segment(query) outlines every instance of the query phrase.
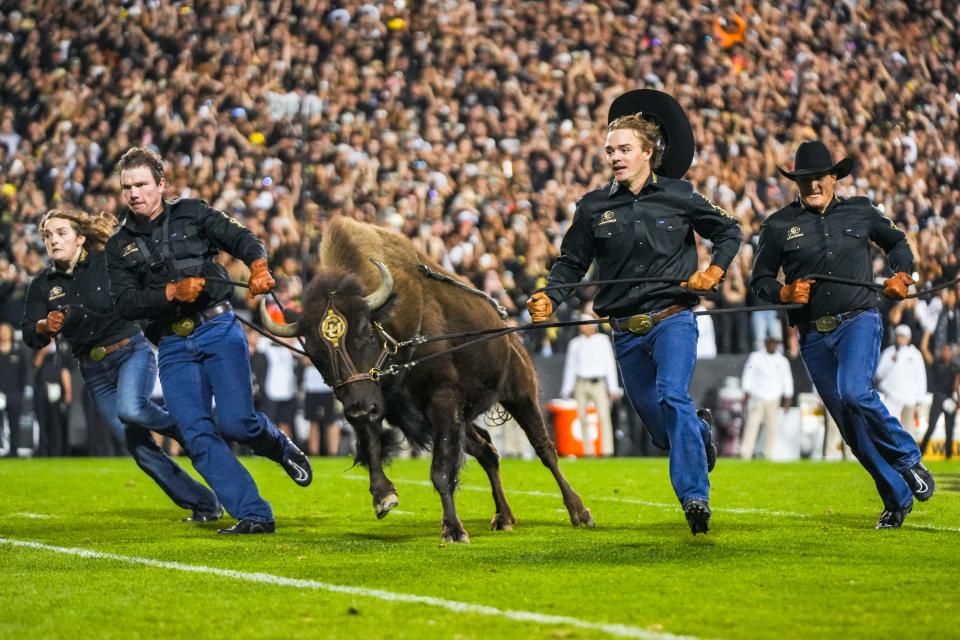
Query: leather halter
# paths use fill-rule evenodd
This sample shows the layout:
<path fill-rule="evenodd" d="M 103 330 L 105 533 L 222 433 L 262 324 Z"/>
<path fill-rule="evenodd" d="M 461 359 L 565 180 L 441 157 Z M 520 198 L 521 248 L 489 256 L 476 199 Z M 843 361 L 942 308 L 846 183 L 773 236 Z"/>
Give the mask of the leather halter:
<path fill-rule="evenodd" d="M 349 326 L 345 316 L 338 311 L 333 302 L 335 292 L 331 292 L 320 326 L 320 335 L 327 349 L 333 377 L 335 381 L 332 387 L 335 391 L 342 387 L 352 383 L 368 380 L 379 383 L 383 368 L 389 358 L 397 354 L 400 344 L 387 333 L 379 322 L 372 323 L 383 344 L 381 351 L 375 364 L 368 372 L 363 373 L 359 372 L 347 350 L 345 339 Z"/>

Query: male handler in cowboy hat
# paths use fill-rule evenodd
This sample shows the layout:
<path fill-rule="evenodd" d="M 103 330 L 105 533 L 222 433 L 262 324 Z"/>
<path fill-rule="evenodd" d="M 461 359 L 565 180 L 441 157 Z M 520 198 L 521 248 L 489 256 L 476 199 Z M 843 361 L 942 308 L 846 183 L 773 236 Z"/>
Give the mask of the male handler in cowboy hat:
<path fill-rule="evenodd" d="M 872 385 L 883 335 L 881 318 L 878 309 L 879 297 L 874 288 L 807 279 L 805 275 L 822 274 L 865 282 L 874 280 L 869 243 L 871 239 L 885 251 L 894 275 L 884 281 L 883 296 L 902 301 L 913 281 L 914 257 L 903 233 L 865 197 L 840 198 L 834 194 L 835 182 L 850 174 L 854 161 L 848 157 L 835 164 L 827 147 L 820 141 L 803 142 L 796 151 L 794 172 L 779 171 L 799 186 L 799 198 L 768 217 L 762 224 L 750 287 L 759 297 L 774 303 L 800 303 L 806 306 L 790 312 L 790 322 L 799 329 L 801 357 L 815 386 L 849 446 L 874 479 L 884 506 L 876 528 L 899 528 L 912 507 L 914 497 L 925 502 L 934 492 L 934 478 L 920 462 L 921 452 L 912 438 L 886 409 Z M 775 279 L 782 267 L 787 285 Z"/>
<path fill-rule="evenodd" d="M 709 291 L 718 284 L 738 250 L 742 237 L 738 222 L 725 211 L 702 197 L 682 178 L 693 159 L 694 141 L 690 123 L 677 101 L 663 92 L 643 89 L 620 95 L 610 107 L 605 147 L 606 156 L 614 177 L 609 183 L 579 198 L 572 223 L 562 242 L 561 254 L 551 271 L 548 285 L 578 283 L 595 260 L 599 279 L 658 277 L 685 280 L 682 285 L 657 283 L 602 285 L 593 306 L 599 315 L 609 316 L 615 331 L 615 352 L 628 396 L 658 446 L 670 449 L 670 478 L 693 534 L 706 533 L 710 516 L 708 471 L 716 461 L 708 412 L 697 412 L 688 391 L 696 359 L 697 325 L 691 309 L 698 301 L 697 293 Z M 534 294 L 527 303 L 533 322 L 544 322 L 572 290 L 562 289 Z M 699 271 L 694 231 L 713 242 L 713 261 L 704 271 Z"/>

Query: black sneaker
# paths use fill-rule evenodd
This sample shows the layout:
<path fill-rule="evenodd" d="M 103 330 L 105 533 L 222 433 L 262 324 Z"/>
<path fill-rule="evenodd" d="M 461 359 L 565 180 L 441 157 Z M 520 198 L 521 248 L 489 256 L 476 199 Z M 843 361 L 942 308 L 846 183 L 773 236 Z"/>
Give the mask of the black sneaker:
<path fill-rule="evenodd" d="M 896 510 L 884 510 L 881 515 L 876 525 L 876 529 L 897 529 L 901 527 L 905 518 L 912 510 L 912 505 L 905 508 Z"/>
<path fill-rule="evenodd" d="M 686 519 L 694 536 L 700 533 L 706 533 L 708 530 L 708 525 L 711 514 L 707 501 L 699 499 L 691 499 L 684 503 L 683 507 Z"/>
<path fill-rule="evenodd" d="M 919 462 L 908 471 L 902 475 L 913 493 L 916 499 L 920 501 L 926 501 L 930 499 L 934 493 L 935 489 L 935 482 L 931 472 L 921 463 Z"/>
<path fill-rule="evenodd" d="M 705 440 L 705 448 L 708 472 L 712 472 L 717 462 L 717 448 L 713 442 L 712 435 L 713 423 L 712 412 L 708 409 L 703 408 L 695 410 L 698 418 L 705 422 L 708 428 Z"/>
<path fill-rule="evenodd" d="M 193 510 L 192 515 L 181 519 L 181 522 L 188 523 L 203 523 L 217 521 L 223 516 L 224 511 L 221 505 L 220 507 L 213 511 L 205 511 Z"/>
<path fill-rule="evenodd" d="M 283 453 L 279 464 L 294 481 L 298 485 L 304 487 L 308 486 L 312 481 L 312 469 L 308 458 L 293 442 L 286 434 L 281 434 L 286 441 L 283 444 Z"/>
<path fill-rule="evenodd" d="M 230 535 L 239 534 L 262 534 L 275 532 L 275 522 L 264 522 L 245 518 L 240 520 L 232 527 L 218 530 L 218 534 Z"/>

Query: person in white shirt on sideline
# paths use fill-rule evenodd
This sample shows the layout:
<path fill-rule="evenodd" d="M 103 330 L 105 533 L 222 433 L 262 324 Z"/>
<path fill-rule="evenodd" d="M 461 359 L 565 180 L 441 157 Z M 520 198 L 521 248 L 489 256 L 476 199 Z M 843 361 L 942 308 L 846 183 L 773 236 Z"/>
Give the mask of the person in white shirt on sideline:
<path fill-rule="evenodd" d="M 573 397 L 577 403 L 581 427 L 586 433 L 587 417 L 587 406 L 591 401 L 595 405 L 600 429 L 602 455 L 607 456 L 614 454 L 614 442 L 611 418 L 610 402 L 621 398 L 616 360 L 609 336 L 599 332 L 596 323 L 579 326 L 580 335 L 570 341 L 567 349 L 560 395 L 566 398 Z M 582 321 L 597 320 L 592 314 L 583 313 L 578 318 Z M 585 455 L 594 455 L 593 449 L 585 446 Z"/>
<path fill-rule="evenodd" d="M 272 416 L 276 422 L 278 428 L 292 438 L 299 446 L 304 447 L 303 443 L 299 442 L 294 429 L 296 410 L 296 398 L 297 384 L 294 359 L 290 350 L 275 342 L 267 339 L 261 339 L 258 343 L 258 350 L 265 354 L 268 363 L 267 367 L 266 378 L 264 382 L 265 412 Z"/>
<path fill-rule="evenodd" d="M 879 390 L 883 393 L 885 403 L 891 415 L 899 419 L 907 429 L 914 424 L 915 411 L 927 391 L 926 367 L 921 351 L 911 344 L 912 332 L 909 326 L 902 324 L 895 328 L 895 344 L 886 348 L 881 354 L 876 374 Z"/>
<path fill-rule="evenodd" d="M 764 459 L 771 459 L 776 443 L 781 414 L 780 409 L 790 406 L 794 392 L 794 384 L 789 362 L 778 350 L 780 339 L 773 335 L 766 337 L 765 349 L 752 352 L 745 363 L 741 385 L 745 394 L 744 401 L 747 411 L 746 419 L 740 447 L 741 458 L 748 459 L 753 458 L 761 422 L 765 429 Z"/>

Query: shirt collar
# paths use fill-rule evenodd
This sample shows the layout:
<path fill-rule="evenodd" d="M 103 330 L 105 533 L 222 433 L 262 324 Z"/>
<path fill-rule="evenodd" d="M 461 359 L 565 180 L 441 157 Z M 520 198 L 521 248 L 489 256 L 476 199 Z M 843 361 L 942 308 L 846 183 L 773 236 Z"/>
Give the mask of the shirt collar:
<path fill-rule="evenodd" d="M 658 189 L 662 187 L 659 176 L 652 171 L 640 191 L 641 192 L 648 188 L 654 188 Z M 611 185 L 608 194 L 610 198 L 614 197 L 623 185 L 621 185 L 615 177 L 611 181 Z"/>
<path fill-rule="evenodd" d="M 796 197 L 796 205 L 801 213 L 808 212 L 819 216 L 823 215 L 824 216 L 830 213 L 841 200 L 840 196 L 834 195 L 825 212 L 821 213 L 820 211 L 809 206 L 804 203 L 799 195 Z"/>
<path fill-rule="evenodd" d="M 124 225 L 128 229 L 136 233 L 148 233 L 158 224 L 162 223 L 164 216 L 168 215 L 168 203 L 164 200 L 162 213 L 152 220 L 141 222 L 141 218 L 136 215 L 133 211 L 128 209 Z"/>
<path fill-rule="evenodd" d="M 73 271 L 69 273 L 58 270 L 55 262 L 51 261 L 49 268 L 51 275 L 60 276 L 70 278 L 74 277 L 79 269 L 87 266 L 89 256 L 87 248 L 85 246 L 81 248 L 81 252 L 76 265 L 74 267 Z"/>

